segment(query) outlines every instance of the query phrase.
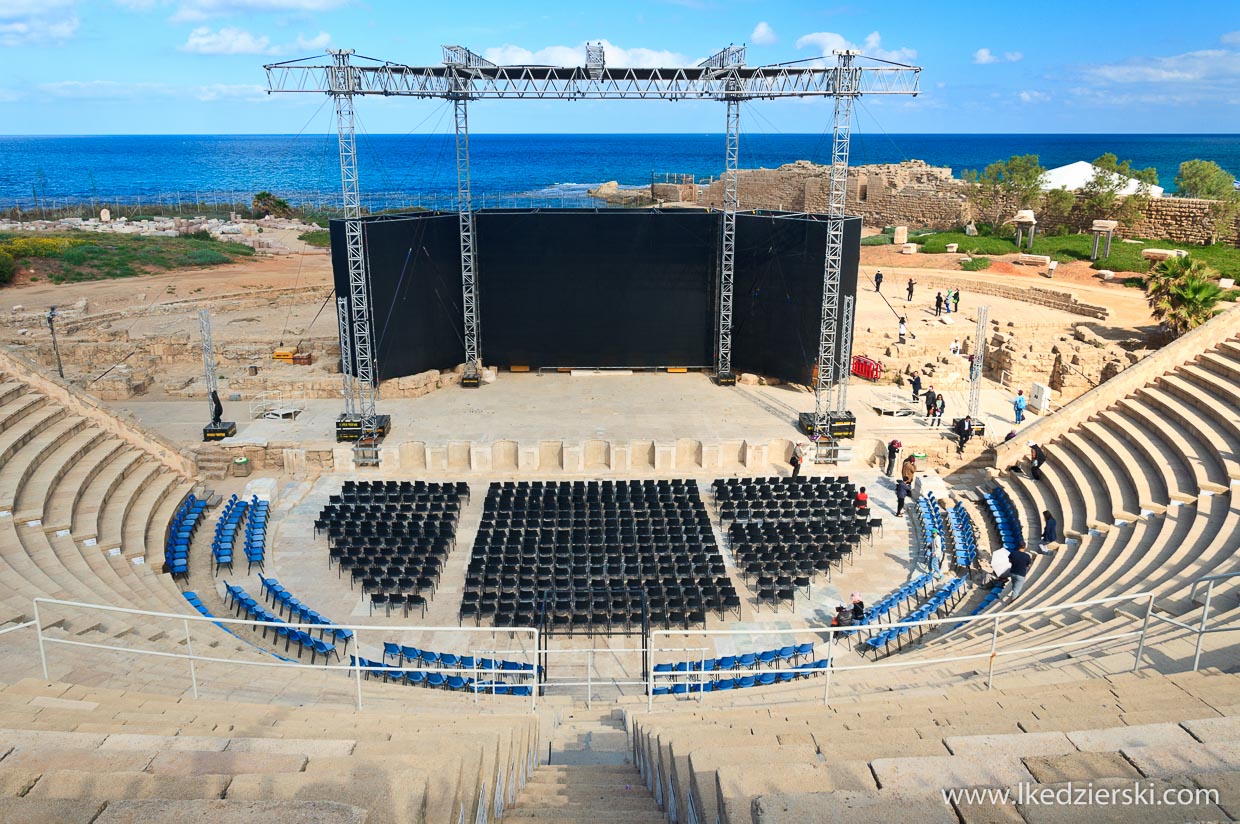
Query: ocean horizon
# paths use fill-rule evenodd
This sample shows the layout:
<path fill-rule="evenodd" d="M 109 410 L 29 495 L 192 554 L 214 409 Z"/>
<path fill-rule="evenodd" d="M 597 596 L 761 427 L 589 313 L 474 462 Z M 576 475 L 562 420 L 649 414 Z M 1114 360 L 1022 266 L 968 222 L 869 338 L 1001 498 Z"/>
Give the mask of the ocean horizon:
<path fill-rule="evenodd" d="M 267 190 L 296 201 L 333 203 L 340 191 L 335 134 L 271 135 L 124 135 L 0 136 L 0 209 L 92 202 L 190 202 L 233 196 L 247 200 L 254 191 Z M 612 179 L 623 186 L 642 186 L 661 174 L 691 175 L 700 182 L 718 175 L 723 165 L 724 135 L 717 132 L 668 134 L 471 134 L 471 174 L 477 205 L 487 205 L 487 198 L 584 199 L 587 189 Z M 1051 168 L 1110 152 L 1140 168 L 1155 166 L 1160 184 L 1171 194 L 1180 162 L 1197 158 L 1214 161 L 1234 175 L 1240 175 L 1240 134 L 855 134 L 849 163 L 854 166 L 915 160 L 952 168 L 954 175 L 1018 154 L 1037 154 L 1044 167 Z M 371 205 L 448 204 L 456 195 L 454 139 L 450 134 L 369 135 L 358 134 L 359 171 L 363 198 Z M 798 160 L 829 162 L 831 133 L 809 134 L 741 133 L 740 168 L 770 168 Z"/>

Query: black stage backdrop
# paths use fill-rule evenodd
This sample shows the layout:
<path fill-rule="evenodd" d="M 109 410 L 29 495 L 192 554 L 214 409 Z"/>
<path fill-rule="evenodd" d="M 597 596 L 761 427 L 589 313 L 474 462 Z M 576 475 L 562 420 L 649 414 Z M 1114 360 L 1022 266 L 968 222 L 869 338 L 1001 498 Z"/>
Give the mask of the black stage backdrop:
<path fill-rule="evenodd" d="M 719 213 L 696 210 L 490 210 L 476 213 L 475 226 L 482 362 L 502 366 L 705 366 L 713 363 L 716 329 Z M 368 217 L 363 221 L 371 276 L 373 325 L 380 376 L 384 380 L 436 368 L 450 368 L 464 360 L 459 262 L 459 225 L 455 213 Z M 826 218 L 739 214 L 737 222 L 734 292 L 733 368 L 804 383 L 810 380 L 818 339 Z M 841 296 L 855 293 L 861 220 L 847 218 Z M 349 294 L 342 221 L 332 221 L 332 257 L 338 294 Z"/>

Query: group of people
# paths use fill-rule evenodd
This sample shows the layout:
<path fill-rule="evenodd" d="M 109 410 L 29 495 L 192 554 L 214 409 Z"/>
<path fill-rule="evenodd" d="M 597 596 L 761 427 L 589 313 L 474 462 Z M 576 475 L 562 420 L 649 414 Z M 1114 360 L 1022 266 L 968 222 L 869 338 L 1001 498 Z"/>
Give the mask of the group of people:
<path fill-rule="evenodd" d="M 906 288 L 907 302 L 912 302 L 914 296 L 916 281 L 912 276 L 907 280 Z M 881 293 L 881 288 L 884 278 L 881 270 L 876 270 L 873 279 L 876 293 Z M 955 301 L 958 305 L 958 293 Z"/>
<path fill-rule="evenodd" d="M 839 605 L 832 620 L 832 626 L 839 627 L 844 627 L 859 623 L 865 619 L 865 606 L 860 592 L 853 592 L 850 597 L 851 606 Z"/>
<path fill-rule="evenodd" d="M 961 295 L 960 288 L 954 289 L 948 288 L 945 292 L 937 292 L 935 300 L 935 317 L 939 316 L 945 313 L 949 315 L 953 312 L 959 312 L 959 306 Z"/>

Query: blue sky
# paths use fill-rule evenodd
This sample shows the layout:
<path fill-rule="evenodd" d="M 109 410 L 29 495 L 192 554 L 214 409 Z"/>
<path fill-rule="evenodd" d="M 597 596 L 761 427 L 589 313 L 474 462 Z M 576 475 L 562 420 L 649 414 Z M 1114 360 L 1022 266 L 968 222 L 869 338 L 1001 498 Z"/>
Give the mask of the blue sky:
<path fill-rule="evenodd" d="M 605 40 L 609 65 L 691 64 L 730 43 L 747 43 L 750 65 L 815 57 L 849 43 L 869 55 L 921 65 L 923 94 L 916 99 L 865 97 L 856 117 L 859 129 L 897 133 L 985 132 L 1234 133 L 1240 130 L 1240 4 L 1223 0 L 1168 4 L 1138 0 L 1101 7 L 1054 1 L 1031 4 L 714 0 L 630 0 L 616 3 L 574 2 L 385 2 L 381 0 L 0 0 L 0 134 L 284 133 L 329 131 L 331 116 L 319 97 L 265 95 L 262 64 L 339 48 L 412 65 L 437 64 L 443 43 L 460 43 L 499 62 L 584 63 L 584 41 Z M 471 106 L 471 127 L 477 132 L 721 132 L 722 107 L 709 103 L 497 102 Z M 434 130 L 442 102 L 367 98 L 358 105 L 363 127 L 373 134 Z M 747 130 L 819 133 L 830 121 L 825 101 L 757 102 Z"/>

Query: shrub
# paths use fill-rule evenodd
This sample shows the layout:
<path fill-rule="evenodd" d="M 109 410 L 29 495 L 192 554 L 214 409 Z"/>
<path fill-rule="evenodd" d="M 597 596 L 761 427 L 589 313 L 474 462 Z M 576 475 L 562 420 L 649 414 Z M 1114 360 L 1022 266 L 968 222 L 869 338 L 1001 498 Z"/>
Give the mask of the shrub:
<path fill-rule="evenodd" d="M 961 269 L 964 271 L 981 271 L 989 268 L 991 262 L 989 258 L 985 257 L 974 257 L 961 263 Z"/>
<path fill-rule="evenodd" d="M 886 234 L 878 234 L 861 239 L 861 246 L 868 246 L 891 245 L 893 242 L 893 236 Z M 308 239 L 308 235 L 327 234 L 326 232 L 319 233 L 315 232 L 311 232 L 301 236 L 302 239 L 309 243 L 315 243 Z"/>
<path fill-rule="evenodd" d="M 213 240 L 210 232 L 204 229 L 199 229 L 185 236 L 191 239 L 209 241 Z"/>
<path fill-rule="evenodd" d="M 46 257 L 57 257 L 72 247 L 84 242 L 66 237 L 38 237 L 16 236 L 0 242 L 0 251 L 4 251 L 15 258 Z"/>
<path fill-rule="evenodd" d="M 7 284 L 11 282 L 16 270 L 16 263 L 12 255 L 4 251 L 0 251 L 0 284 Z"/>

